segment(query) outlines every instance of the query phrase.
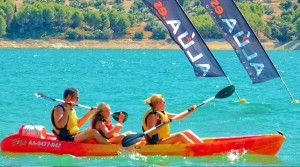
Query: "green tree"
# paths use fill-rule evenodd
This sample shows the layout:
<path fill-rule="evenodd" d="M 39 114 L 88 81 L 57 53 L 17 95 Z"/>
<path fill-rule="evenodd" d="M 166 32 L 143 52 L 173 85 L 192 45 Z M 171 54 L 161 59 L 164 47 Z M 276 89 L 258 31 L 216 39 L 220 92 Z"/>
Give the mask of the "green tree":
<path fill-rule="evenodd" d="M 136 25 L 136 19 L 134 15 L 130 14 L 127 13 L 127 16 L 130 22 L 130 26 L 132 26 Z"/>
<path fill-rule="evenodd" d="M 135 0 L 133 4 L 132 4 L 130 9 L 129 12 L 130 14 L 134 16 L 136 21 L 138 22 L 149 21 L 147 20 L 151 15 L 153 18 L 153 14 L 150 11 L 148 7 L 146 7 L 144 3 L 143 4 L 142 0 Z"/>
<path fill-rule="evenodd" d="M 83 14 L 77 9 L 75 9 L 71 17 L 71 27 L 73 28 L 80 27 L 82 25 L 84 18 Z"/>
<path fill-rule="evenodd" d="M 184 4 L 185 0 L 178 0 L 179 3 L 182 7 Z"/>
<path fill-rule="evenodd" d="M 43 23 L 44 21 L 41 8 L 38 8 L 38 7 L 31 4 L 25 4 L 19 11 L 16 15 L 16 19 L 18 24 L 20 25 L 22 29 L 27 30 L 33 30 L 37 28 L 43 27 Z"/>
<path fill-rule="evenodd" d="M 104 28 L 102 37 L 101 38 L 101 39 L 106 40 L 110 40 L 114 37 L 113 36 L 114 31 L 112 29 L 108 28 Z"/>
<path fill-rule="evenodd" d="M 102 12 L 100 15 L 101 21 L 102 19 L 102 23 L 101 26 L 102 24 L 101 30 L 105 29 L 103 28 L 108 28 L 106 29 L 110 28 L 110 20 L 108 15 L 107 12 Z"/>
<path fill-rule="evenodd" d="M 59 4 L 55 4 L 54 7 L 55 14 L 54 19 L 54 26 L 56 26 L 60 28 L 63 28 L 68 26 L 70 22 L 71 14 L 71 9 L 70 9 L 63 5 Z"/>
<path fill-rule="evenodd" d="M 152 37 L 150 38 L 157 40 L 161 40 L 166 39 L 166 37 L 168 33 L 168 32 L 165 26 L 161 25 L 157 26 L 152 29 Z"/>
<path fill-rule="evenodd" d="M 56 3 L 64 4 L 65 2 L 65 0 L 55 0 Z"/>
<path fill-rule="evenodd" d="M 194 17 L 195 16 L 190 16 L 191 21 L 194 25 L 195 27 L 203 37 L 204 38 L 211 38 L 215 39 L 217 38 L 221 38 L 221 35 L 213 21 L 208 14 L 204 14 L 206 15 L 201 15 Z"/>
<path fill-rule="evenodd" d="M 150 21 L 149 20 L 144 28 L 145 31 L 152 31 L 153 27 L 155 27 L 159 25 L 157 21 L 151 20 Z"/>
<path fill-rule="evenodd" d="M 266 15 L 270 15 L 274 13 L 274 9 L 269 6 L 264 6 L 265 13 Z"/>
<path fill-rule="evenodd" d="M 67 28 L 66 34 L 66 38 L 69 39 L 78 40 L 82 40 L 86 38 L 87 35 L 88 37 L 88 33 L 81 29 L 77 28 L 73 29 L 69 28 L 68 30 Z"/>
<path fill-rule="evenodd" d="M 134 35 L 133 39 L 138 40 L 142 40 L 144 37 L 144 32 L 140 30 L 138 31 L 134 34 Z"/>
<path fill-rule="evenodd" d="M 251 13 L 247 13 L 245 16 L 247 20 L 247 21 L 255 33 L 258 34 L 260 32 L 264 32 L 264 30 L 266 26 L 265 22 L 263 21 L 261 17 L 260 18 L 257 14 Z"/>
<path fill-rule="evenodd" d="M 265 14 L 265 9 L 261 4 L 257 3 L 238 3 L 237 5 L 240 10 L 244 15 L 248 13 L 254 13 L 258 15 L 259 17 L 263 16 L 264 12 Z"/>
<path fill-rule="evenodd" d="M 125 9 L 123 3 L 118 3 L 120 4 L 113 5 L 112 8 L 117 10 L 117 11 L 121 12 L 125 11 Z"/>
<path fill-rule="evenodd" d="M 300 18 L 297 18 L 299 19 L 295 22 L 296 26 L 296 34 L 298 39 L 300 39 Z"/>
<path fill-rule="evenodd" d="M 70 6 L 76 8 L 80 8 L 80 2 L 76 0 L 77 1 L 70 1 Z"/>
<path fill-rule="evenodd" d="M 201 7 L 197 9 L 196 14 L 197 15 L 202 15 L 206 14 L 206 10 L 202 7 Z"/>
<path fill-rule="evenodd" d="M 11 23 L 13 19 L 14 15 L 14 6 L 13 1 L 9 0 L 4 0 L 6 1 L 0 2 L 0 9 L 2 9 L 4 11 L 5 15 L 3 18 L 5 19 L 6 23 L 7 27 L 8 25 L 8 28 Z"/>
<path fill-rule="evenodd" d="M 292 6 L 292 1 L 290 0 L 286 0 L 288 1 L 282 1 L 280 4 L 280 5 L 283 9 L 287 9 L 286 10 Z"/>
<path fill-rule="evenodd" d="M 286 22 L 292 22 L 295 12 L 292 10 L 286 10 L 287 11 L 283 11 L 281 14 L 281 20 L 282 20 Z"/>
<path fill-rule="evenodd" d="M 93 31 L 91 35 L 92 39 L 107 40 L 105 41 L 110 40 L 111 40 L 113 36 L 113 32 L 112 30 L 108 28 L 104 28 L 102 32 L 102 30 L 97 30 Z"/>
<path fill-rule="evenodd" d="M 94 7 L 98 9 L 100 9 L 100 8 L 103 4 L 105 6 L 108 2 L 108 0 L 96 0 L 94 3 Z"/>
<path fill-rule="evenodd" d="M 3 9 L 0 8 L 0 17 L 1 15 L 4 19 L 6 16 L 6 14 Z"/>
<path fill-rule="evenodd" d="M 119 13 L 118 12 L 116 9 L 112 9 L 110 10 L 109 10 L 108 14 L 110 21 L 110 26 L 114 31 L 115 26 L 116 28 L 117 23 L 118 19 L 117 21 Z"/>
<path fill-rule="evenodd" d="M 113 28 L 115 29 L 113 29 L 117 35 L 122 35 L 126 34 L 128 29 L 131 25 L 131 23 L 128 17 L 127 13 L 123 12 L 119 14 L 117 18 L 116 27 Z"/>
<path fill-rule="evenodd" d="M 25 30 L 28 29 L 29 29 L 30 25 L 30 13 L 32 5 L 27 3 L 23 5 L 16 14 L 16 22 L 20 27 L 20 28 Z"/>
<path fill-rule="evenodd" d="M 4 37 L 2 36 L 6 35 L 6 27 L 7 27 L 5 19 L 4 20 L 3 16 L 0 15 L 0 37 Z"/>
<path fill-rule="evenodd" d="M 84 20 L 93 30 L 100 29 L 102 26 L 102 20 L 100 16 L 100 13 L 97 11 L 87 11 L 89 12 L 85 12 L 84 15 Z"/>
<path fill-rule="evenodd" d="M 37 6 L 32 6 L 30 9 L 30 13 L 29 17 L 30 23 L 29 22 L 31 29 L 34 29 L 43 27 L 43 22 L 44 22 L 43 17 L 42 13 L 43 14 L 41 9 L 36 7 Z"/>
<path fill-rule="evenodd" d="M 48 5 L 43 5 L 42 16 L 44 20 L 44 27 L 47 28 L 52 28 L 52 27 L 54 23 L 54 18 L 55 14 L 52 6 Z"/>
<path fill-rule="evenodd" d="M 284 42 L 292 40 L 293 36 L 296 34 L 295 29 L 292 24 L 291 24 L 287 22 L 271 21 L 269 24 L 270 28 L 271 26 L 272 38 L 274 38 Z"/>

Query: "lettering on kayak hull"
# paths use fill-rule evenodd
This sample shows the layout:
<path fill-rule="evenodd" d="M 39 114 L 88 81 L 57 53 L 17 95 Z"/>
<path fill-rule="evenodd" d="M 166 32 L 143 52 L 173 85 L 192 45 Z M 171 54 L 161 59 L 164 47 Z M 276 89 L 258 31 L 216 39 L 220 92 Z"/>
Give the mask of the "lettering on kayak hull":
<path fill-rule="evenodd" d="M 60 148 L 61 144 L 62 143 L 50 142 L 46 142 L 40 141 L 30 140 L 28 144 L 29 145 L 43 147 L 49 147 L 56 148 Z"/>
<path fill-rule="evenodd" d="M 44 141 L 36 140 L 23 140 L 19 138 L 16 138 L 11 140 L 11 144 L 15 146 L 34 146 L 52 148 L 59 148 L 61 147 L 61 143 L 55 142 Z"/>

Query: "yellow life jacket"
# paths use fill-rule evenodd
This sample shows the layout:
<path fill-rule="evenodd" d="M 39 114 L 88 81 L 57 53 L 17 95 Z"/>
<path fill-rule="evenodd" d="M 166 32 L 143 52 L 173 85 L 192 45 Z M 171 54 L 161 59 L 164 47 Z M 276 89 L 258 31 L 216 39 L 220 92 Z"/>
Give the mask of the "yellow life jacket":
<path fill-rule="evenodd" d="M 147 141 L 151 144 L 155 144 L 160 140 L 162 139 L 170 136 L 170 125 L 168 124 L 166 124 L 159 129 L 158 133 L 151 136 L 147 135 L 145 137 Z M 148 109 L 145 114 L 143 118 L 142 127 L 144 131 L 150 130 L 149 129 L 146 124 L 147 117 L 152 113 L 152 114 L 156 114 L 156 112 L 159 116 L 159 119 L 156 126 L 164 122 L 167 122 L 169 119 L 166 113 L 163 112 L 165 111 L 153 111 L 152 109 Z"/>
<path fill-rule="evenodd" d="M 58 136 L 62 130 L 67 130 L 69 134 L 67 135 L 75 135 L 79 133 L 78 120 L 78 118 L 75 110 L 73 109 L 68 111 L 68 120 L 66 126 L 63 128 L 57 128 L 54 121 L 54 115 L 53 117 L 54 108 L 58 106 L 62 107 L 63 109 L 64 110 L 65 110 L 63 106 L 62 105 L 58 105 L 54 107 L 53 108 L 51 112 L 51 118 L 52 122 L 53 130 Z"/>

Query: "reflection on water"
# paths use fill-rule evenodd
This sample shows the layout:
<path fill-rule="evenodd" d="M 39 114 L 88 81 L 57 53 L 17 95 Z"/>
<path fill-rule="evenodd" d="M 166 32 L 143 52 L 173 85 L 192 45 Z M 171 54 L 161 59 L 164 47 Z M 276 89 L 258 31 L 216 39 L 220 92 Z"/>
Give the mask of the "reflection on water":
<path fill-rule="evenodd" d="M 228 164 L 232 165 L 237 164 L 235 165 L 239 166 L 242 164 L 247 164 L 247 166 L 253 165 L 257 166 L 264 165 L 279 164 L 283 164 L 283 161 L 282 161 L 276 156 L 254 155 L 256 154 L 239 154 L 241 155 L 234 154 L 236 155 L 230 154 L 226 154 L 228 155 L 214 156 L 210 156 L 206 157 L 196 158 L 199 162 L 200 163 L 207 163 L 213 165 L 224 165 Z"/>
<path fill-rule="evenodd" d="M 263 164 L 261 165 L 268 164 L 282 164 L 283 162 L 279 157 L 275 156 L 271 156 L 257 155 L 250 155 L 246 154 L 243 158 L 246 162 L 258 164 Z"/>
<path fill-rule="evenodd" d="M 195 164 L 209 166 L 222 166 L 226 165 L 235 166 L 239 166 L 242 164 L 247 164 L 247 166 L 252 166 L 277 165 L 283 165 L 284 162 L 277 156 L 271 156 L 251 154 L 247 154 L 247 152 L 245 149 L 242 153 L 234 150 L 226 154 L 217 156 L 192 157 L 169 156 L 144 156 L 134 152 L 125 151 L 123 150 L 121 155 L 122 159 L 130 159 L 136 162 L 141 165 L 147 165 L 170 166 L 194 166 Z"/>

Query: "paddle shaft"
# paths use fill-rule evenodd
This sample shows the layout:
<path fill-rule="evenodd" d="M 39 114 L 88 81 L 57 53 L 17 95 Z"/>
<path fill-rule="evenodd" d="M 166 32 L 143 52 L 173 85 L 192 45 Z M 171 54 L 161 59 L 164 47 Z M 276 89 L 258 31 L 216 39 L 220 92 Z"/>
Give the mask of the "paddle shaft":
<path fill-rule="evenodd" d="M 69 104 L 72 104 L 70 103 L 60 99 L 55 99 L 47 96 L 41 93 L 35 93 L 36 96 L 42 98 L 50 100 L 57 102 Z M 79 107 L 91 110 L 92 109 L 94 108 L 87 106 L 79 104 L 76 104 L 77 107 Z"/>
<path fill-rule="evenodd" d="M 79 104 L 76 104 L 77 107 L 80 107 L 85 109 L 89 109 L 90 110 L 94 108 L 92 107 L 91 107 Z M 56 99 L 53 100 L 59 102 L 63 103 L 70 104 L 69 102 L 65 102 L 64 100 Z"/>
<path fill-rule="evenodd" d="M 36 93 L 35 95 L 40 98 L 41 98 L 57 102 L 63 103 L 70 104 L 70 103 L 60 99 L 55 99 L 47 96 L 41 93 Z M 79 104 L 76 104 L 75 106 L 90 110 L 93 109 L 95 108 Z M 114 112 L 116 113 L 111 113 L 111 114 L 116 121 L 118 121 L 120 112 Z M 121 112 L 124 114 L 125 114 L 125 118 L 124 118 L 123 122 L 125 122 L 128 116 L 129 115 L 125 112 Z"/>
<path fill-rule="evenodd" d="M 198 104 L 196 108 L 197 108 L 209 102 L 210 101 L 214 100 L 216 97 L 214 97 L 216 96 L 212 97 L 204 101 L 200 104 Z"/>

